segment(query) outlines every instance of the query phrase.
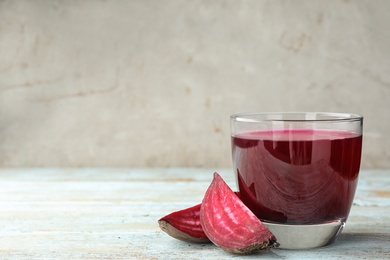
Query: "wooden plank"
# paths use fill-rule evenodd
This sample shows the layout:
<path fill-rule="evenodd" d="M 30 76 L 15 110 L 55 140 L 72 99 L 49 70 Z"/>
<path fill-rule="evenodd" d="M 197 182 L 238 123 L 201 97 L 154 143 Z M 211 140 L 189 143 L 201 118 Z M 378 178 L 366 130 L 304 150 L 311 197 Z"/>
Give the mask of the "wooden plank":
<path fill-rule="evenodd" d="M 188 207 L 200 202 L 204 192 L 211 181 L 213 170 L 207 169 L 177 169 L 0 169 L 0 258 L 5 259 L 181 259 L 241 259 L 254 258 L 273 259 L 286 258 L 290 259 L 315 258 L 372 259 L 383 259 L 390 258 L 390 200 L 388 192 L 390 188 L 389 171 L 362 171 L 355 202 L 345 229 L 336 242 L 332 246 L 311 250 L 274 250 L 265 253 L 242 257 L 228 254 L 211 244 L 201 245 L 186 243 L 173 239 L 160 230 L 157 223 L 159 218 L 173 211 Z M 233 172 L 228 169 L 218 169 L 233 189 L 235 184 Z"/>

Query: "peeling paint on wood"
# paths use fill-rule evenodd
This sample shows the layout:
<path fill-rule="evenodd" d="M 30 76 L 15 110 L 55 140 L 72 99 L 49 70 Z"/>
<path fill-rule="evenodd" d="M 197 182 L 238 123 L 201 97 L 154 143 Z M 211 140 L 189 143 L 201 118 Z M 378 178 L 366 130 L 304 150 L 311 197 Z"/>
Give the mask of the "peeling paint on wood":
<path fill-rule="evenodd" d="M 292 259 L 383 259 L 390 258 L 390 202 L 388 190 L 390 190 L 389 170 L 362 171 L 354 205 L 352 209 L 345 229 L 333 245 L 313 250 L 272 250 L 265 253 L 242 257 L 228 254 L 211 244 L 190 244 L 173 239 L 159 229 L 157 220 L 170 212 L 188 207 L 200 202 L 204 193 L 211 181 L 214 169 L 177 168 L 151 169 L 39 169 L 0 169 L 0 258 L 5 259 L 145 259 L 244 259 L 252 258 L 273 259 L 285 258 Z M 236 191 L 234 177 L 230 169 L 217 169 L 230 186 Z"/>

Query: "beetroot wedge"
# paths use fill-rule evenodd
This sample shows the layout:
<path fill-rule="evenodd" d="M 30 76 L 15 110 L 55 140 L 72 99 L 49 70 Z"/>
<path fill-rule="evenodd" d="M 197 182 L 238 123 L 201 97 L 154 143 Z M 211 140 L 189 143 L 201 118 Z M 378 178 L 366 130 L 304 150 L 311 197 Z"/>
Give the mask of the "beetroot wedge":
<path fill-rule="evenodd" d="M 161 229 L 169 235 L 177 239 L 188 242 L 201 243 L 205 243 L 210 242 L 203 230 L 200 224 L 200 210 L 201 204 L 194 205 L 195 206 L 178 211 L 172 213 L 161 218 L 158 222 Z"/>
<path fill-rule="evenodd" d="M 278 246 L 275 236 L 269 230 L 247 207 L 229 187 L 218 173 L 214 173 L 214 177 L 212 182 L 206 192 L 201 205 L 200 214 L 200 222 L 204 232 L 211 241 L 216 245 L 229 252 L 239 254 L 249 254 L 257 251 L 266 250 Z"/>

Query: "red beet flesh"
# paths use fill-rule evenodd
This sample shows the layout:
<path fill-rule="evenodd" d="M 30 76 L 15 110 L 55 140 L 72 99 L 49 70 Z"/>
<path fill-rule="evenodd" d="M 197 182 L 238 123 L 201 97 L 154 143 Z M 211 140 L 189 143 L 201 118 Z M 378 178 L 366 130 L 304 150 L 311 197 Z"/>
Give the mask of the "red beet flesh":
<path fill-rule="evenodd" d="M 269 249 L 278 246 L 275 236 L 269 230 L 248 208 L 228 186 L 218 173 L 214 173 L 213 181 L 207 190 L 201 205 L 200 214 L 200 223 L 204 232 L 213 243 L 225 250 L 232 253 L 243 254 L 249 254 L 257 251 Z"/>
<path fill-rule="evenodd" d="M 200 224 L 200 210 L 201 204 L 194 205 L 195 206 L 178 211 L 172 213 L 161 218 L 158 222 L 161 229 L 169 235 L 177 239 L 188 242 L 203 243 L 210 242 L 203 230 Z"/>

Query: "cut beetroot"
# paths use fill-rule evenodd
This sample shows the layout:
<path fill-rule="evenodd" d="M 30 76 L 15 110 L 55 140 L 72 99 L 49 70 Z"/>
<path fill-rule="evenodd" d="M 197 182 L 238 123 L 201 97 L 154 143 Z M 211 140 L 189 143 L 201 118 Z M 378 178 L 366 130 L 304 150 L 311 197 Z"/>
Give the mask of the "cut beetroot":
<path fill-rule="evenodd" d="M 204 232 L 213 243 L 225 250 L 232 253 L 243 254 L 249 254 L 258 251 L 270 249 L 278 246 L 275 236 L 269 230 L 249 209 L 229 187 L 218 173 L 214 173 L 213 181 L 207 190 L 201 205 L 200 214 L 200 222 Z"/>
<path fill-rule="evenodd" d="M 163 217 L 158 221 L 160 228 L 169 235 L 177 239 L 188 242 L 201 243 L 205 243 L 210 242 L 203 230 L 200 224 L 200 211 L 201 203 L 192 207 L 177 211 Z"/>

